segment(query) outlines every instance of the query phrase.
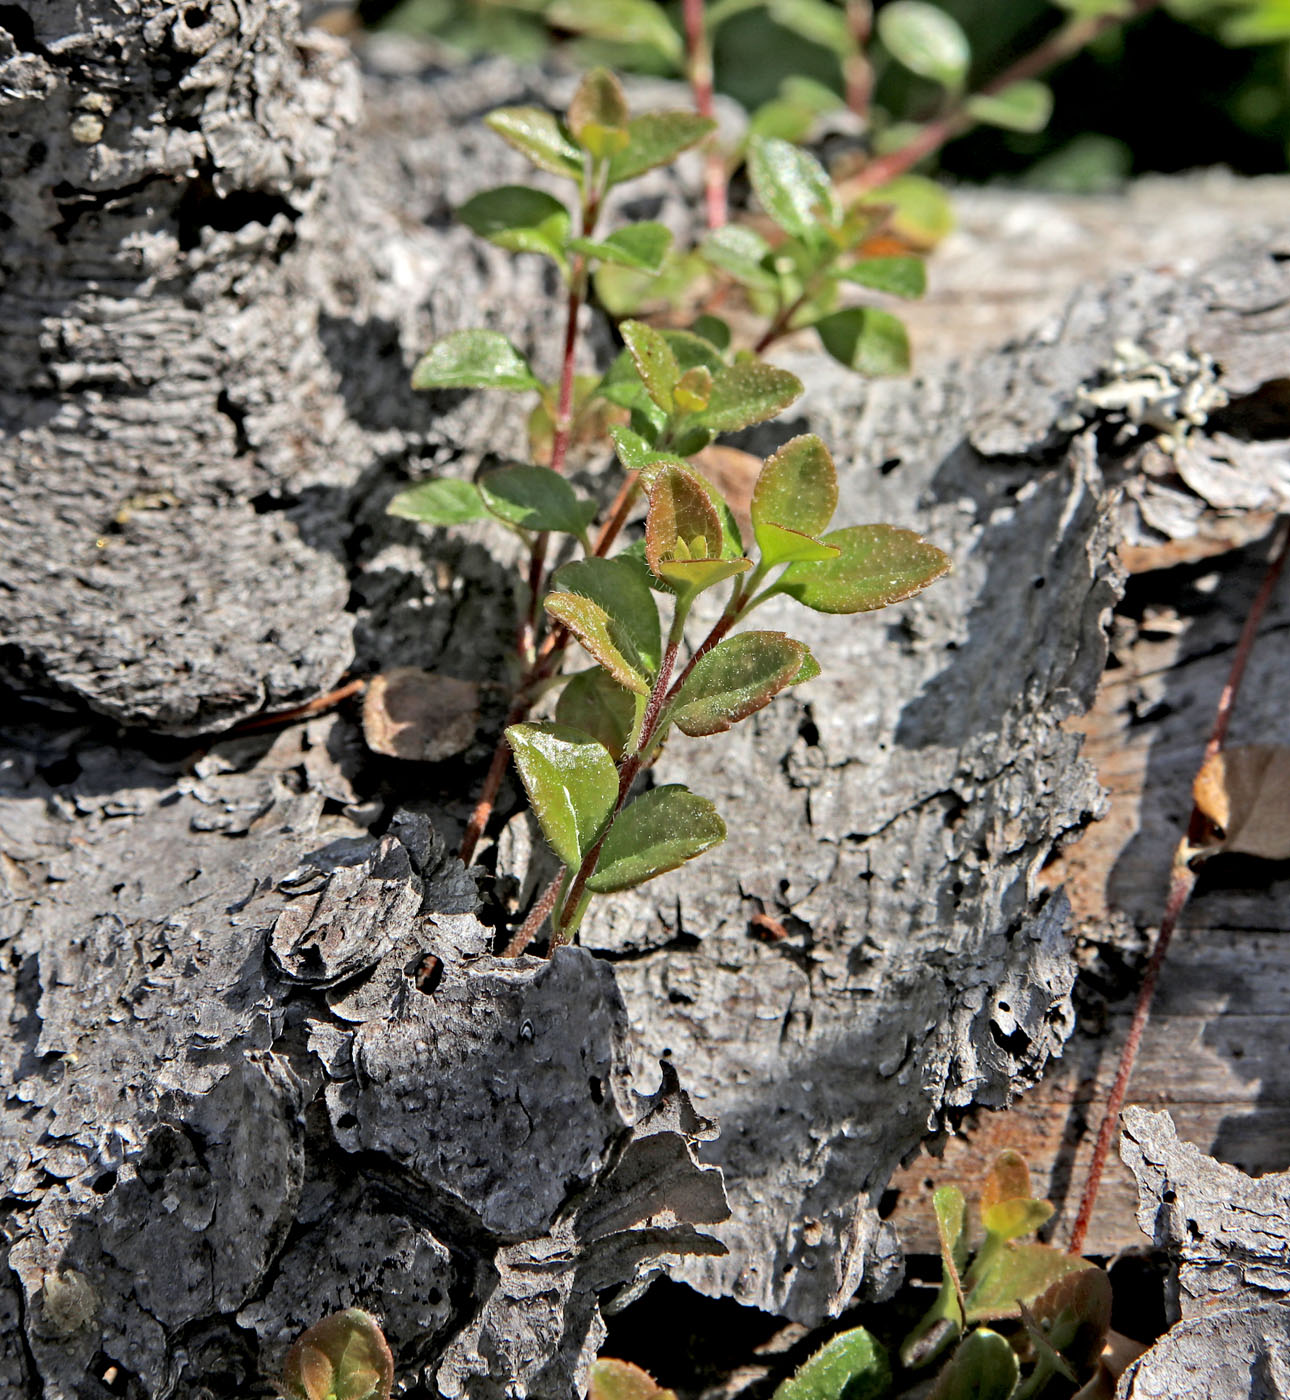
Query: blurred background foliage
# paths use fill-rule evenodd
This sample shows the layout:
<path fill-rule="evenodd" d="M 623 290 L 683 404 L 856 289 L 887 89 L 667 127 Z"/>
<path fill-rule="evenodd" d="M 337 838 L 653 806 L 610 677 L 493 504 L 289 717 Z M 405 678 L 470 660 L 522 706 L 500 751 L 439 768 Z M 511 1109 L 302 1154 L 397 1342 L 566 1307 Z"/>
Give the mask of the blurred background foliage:
<path fill-rule="evenodd" d="M 1285 171 L 1290 155 L 1290 0 L 1169 0 L 1138 19 L 1110 28 L 1083 51 L 1046 75 L 1055 99 L 1052 117 L 1040 131 L 1017 131 L 982 125 L 949 144 L 923 168 L 966 181 L 1006 179 L 1077 192 L 1111 188 L 1130 175 L 1223 165 L 1245 175 Z M 652 0 L 356 0 L 360 23 L 435 41 L 446 58 L 500 53 L 535 62 L 555 48 L 580 66 L 603 63 L 622 71 L 683 76 L 680 3 L 655 5 Z M 715 87 L 792 140 L 809 134 L 773 125 L 814 113 L 814 135 L 845 127 L 826 109 L 843 106 L 845 31 L 844 0 L 707 0 L 710 15 L 724 15 L 714 34 Z M 1038 45 L 1074 12 L 1114 8 L 1104 0 L 1065 0 L 1063 8 L 1044 0 L 937 0 L 961 25 L 971 47 L 970 91 Z M 875 79 L 870 140 L 877 150 L 897 144 L 903 129 L 938 115 L 945 92 L 893 60 L 876 37 L 867 48 Z"/>

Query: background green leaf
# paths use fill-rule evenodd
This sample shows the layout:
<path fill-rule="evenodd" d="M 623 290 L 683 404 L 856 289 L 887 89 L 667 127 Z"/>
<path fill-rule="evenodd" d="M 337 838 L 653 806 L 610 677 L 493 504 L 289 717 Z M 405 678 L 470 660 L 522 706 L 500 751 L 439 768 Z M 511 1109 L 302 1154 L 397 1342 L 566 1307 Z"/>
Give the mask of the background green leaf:
<path fill-rule="evenodd" d="M 872 376 L 896 375 L 907 372 L 910 365 L 910 349 L 907 331 L 899 318 L 886 311 L 871 307 L 850 307 L 830 314 L 815 322 L 815 328 L 826 351 L 842 364 L 860 373 Z"/>
<path fill-rule="evenodd" d="M 818 612 L 844 614 L 877 609 L 915 595 L 951 568 L 949 557 L 915 533 L 889 525 L 848 526 L 824 536 L 822 541 L 840 548 L 839 557 L 823 562 L 790 564 L 775 588 Z"/>
<path fill-rule="evenodd" d="M 524 723 L 510 726 L 505 732 L 531 804 L 548 843 L 565 865 L 576 868 L 594 843 L 618 798 L 618 771 L 607 749 L 590 735 L 571 727 L 549 723 Z"/>
<path fill-rule="evenodd" d="M 678 110 L 647 113 L 631 119 L 628 125 L 629 143 L 625 149 L 613 156 L 609 163 L 609 180 L 611 184 L 618 184 L 634 178 L 648 170 L 670 163 L 685 150 L 702 140 L 716 127 L 713 121 L 692 112 Z M 583 0 L 573 0 L 580 5 Z"/>
<path fill-rule="evenodd" d="M 544 12 L 548 23 L 558 28 L 624 43 L 649 45 L 671 61 L 679 61 L 684 54 L 681 36 L 673 27 L 661 7 L 649 0 L 552 0 Z"/>
<path fill-rule="evenodd" d="M 971 55 L 967 38 L 958 22 L 944 10 L 923 0 L 892 0 L 877 11 L 876 24 L 879 37 L 892 56 L 913 72 L 951 89 L 958 89 L 965 79 Z"/>
<path fill-rule="evenodd" d="M 728 224 L 723 227 L 709 232 L 701 242 L 700 249 L 707 261 L 743 285 L 773 291 L 779 282 L 775 272 L 765 264 L 771 253 L 770 245 L 755 231 L 740 225 Z"/>
<path fill-rule="evenodd" d="M 785 141 L 774 138 L 752 138 L 748 154 L 748 173 L 759 201 L 771 219 L 784 231 L 809 243 L 822 237 L 822 225 L 837 225 L 842 217 L 833 188 L 824 167 L 809 153 Z"/>
<path fill-rule="evenodd" d="M 625 226 L 598 240 L 579 238 L 571 240 L 568 245 L 569 249 L 614 264 L 649 271 L 658 271 L 672 242 L 671 231 L 658 222 L 642 222 Z"/>
<path fill-rule="evenodd" d="M 927 1400 L 1008 1400 L 1016 1387 L 1019 1377 L 1019 1365 L 1016 1355 L 1007 1341 L 997 1333 L 981 1327 L 966 1336 L 938 1377 Z"/>
<path fill-rule="evenodd" d="M 1013 83 L 997 94 L 978 94 L 968 99 L 967 108 L 970 115 L 978 121 L 1008 130 L 1026 133 L 1040 132 L 1045 128 L 1051 116 L 1053 105 L 1053 94 L 1046 84 L 1036 80 L 1024 80 Z"/>
<path fill-rule="evenodd" d="M 885 1349 L 864 1327 L 858 1327 L 840 1333 L 809 1357 L 792 1377 L 779 1385 L 771 1400 L 875 1400 L 887 1394 L 891 1383 L 891 1372 Z"/>
<path fill-rule="evenodd" d="M 860 259 L 835 273 L 839 279 L 908 299 L 915 299 L 924 295 L 926 288 L 926 269 L 922 258 L 908 256 L 887 256 Z"/>
<path fill-rule="evenodd" d="M 595 502 L 579 497 L 568 481 L 548 467 L 517 465 L 484 472 L 478 479 L 479 490 L 485 504 L 492 513 L 510 524 L 534 531 L 559 531 L 583 537 L 596 512 Z"/>
<path fill-rule="evenodd" d="M 572 676 L 561 691 L 555 713 L 556 722 L 584 731 L 602 744 L 616 761 L 621 758 L 636 719 L 636 698 L 632 692 L 617 684 L 603 668 L 596 667 Z"/>
<path fill-rule="evenodd" d="M 488 388 L 518 390 L 538 389 L 542 386 L 524 357 L 501 332 L 478 329 L 468 329 L 452 333 L 433 344 L 414 368 L 411 381 L 413 389 L 437 389 Z"/>
<path fill-rule="evenodd" d="M 472 483 L 452 478 L 443 478 L 418 484 L 394 495 L 387 508 L 388 514 L 435 526 L 453 526 L 486 517 L 489 513 L 476 486 Z"/>
<path fill-rule="evenodd" d="M 523 185 L 508 185 L 484 191 L 474 196 L 456 210 L 457 218 L 477 234 L 508 250 L 544 253 L 562 263 L 571 222 L 569 212 L 561 202 L 545 192 Z"/>
<path fill-rule="evenodd" d="M 588 881 L 588 888 L 600 894 L 631 888 L 680 865 L 725 840 L 726 826 L 712 803 L 680 785 L 668 785 L 651 790 L 629 804 L 615 820 L 605 840 L 594 874 Z"/>
<path fill-rule="evenodd" d="M 697 661 L 682 687 L 671 715 L 672 721 L 687 736 L 698 737 L 721 733 L 768 704 L 775 695 L 793 683 L 809 653 L 806 646 L 783 633 L 750 631 L 722 641 Z"/>
<path fill-rule="evenodd" d="M 495 109 L 484 118 L 485 123 L 538 167 L 581 183 L 583 172 L 583 157 L 577 146 L 571 141 L 554 115 L 543 109 L 526 106 Z"/>

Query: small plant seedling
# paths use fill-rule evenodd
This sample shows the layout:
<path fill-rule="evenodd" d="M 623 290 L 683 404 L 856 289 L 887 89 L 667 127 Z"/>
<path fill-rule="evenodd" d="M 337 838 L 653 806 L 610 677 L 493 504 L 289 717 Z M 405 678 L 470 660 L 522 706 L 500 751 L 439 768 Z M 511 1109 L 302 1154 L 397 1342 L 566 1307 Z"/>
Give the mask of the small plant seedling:
<path fill-rule="evenodd" d="M 280 1391 L 288 1400 L 389 1400 L 394 1379 L 393 1357 L 382 1331 L 374 1316 L 354 1307 L 328 1316 L 304 1332 L 291 1347 L 285 1360 Z"/>

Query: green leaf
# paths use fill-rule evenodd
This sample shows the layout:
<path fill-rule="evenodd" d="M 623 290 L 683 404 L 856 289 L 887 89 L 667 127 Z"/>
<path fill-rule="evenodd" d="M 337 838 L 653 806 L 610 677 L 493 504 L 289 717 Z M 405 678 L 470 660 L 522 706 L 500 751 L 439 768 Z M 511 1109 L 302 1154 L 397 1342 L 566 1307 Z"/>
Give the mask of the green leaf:
<path fill-rule="evenodd" d="M 478 485 L 484 502 L 493 514 L 510 524 L 532 531 L 555 531 L 569 533 L 582 538 L 596 512 L 595 502 L 580 498 L 566 479 L 548 467 L 518 465 L 492 470 L 481 474 Z"/>
<path fill-rule="evenodd" d="M 926 271 L 923 259 L 911 256 L 886 256 L 861 259 L 835 273 L 839 279 L 868 287 L 907 299 L 915 299 L 924 295 L 926 287 Z"/>
<path fill-rule="evenodd" d="M 555 116 L 540 108 L 526 106 L 495 109 L 484 118 L 486 124 L 539 168 L 581 183 L 583 174 L 583 159 L 581 151 L 569 138 Z"/>
<path fill-rule="evenodd" d="M 728 224 L 707 234 L 700 245 L 700 251 L 707 261 L 742 285 L 773 291 L 778 284 L 778 276 L 766 263 L 771 254 L 770 245 L 754 230 L 738 225 Z"/>
<path fill-rule="evenodd" d="M 809 652 L 806 645 L 778 632 L 751 631 L 724 640 L 697 661 L 679 693 L 671 717 L 679 730 L 693 738 L 720 733 L 768 704 L 774 696 L 794 682 Z"/>
<path fill-rule="evenodd" d="M 943 1186 L 933 1193 L 933 1202 L 942 1262 L 942 1279 L 935 1301 L 902 1343 L 900 1353 L 902 1364 L 909 1370 L 927 1365 L 961 1334 L 964 1320 L 960 1301 L 961 1273 L 967 1262 L 966 1223 L 966 1204 L 962 1191 L 954 1186 Z"/>
<path fill-rule="evenodd" d="M 473 483 L 450 478 L 443 478 L 422 483 L 404 490 L 393 497 L 386 509 L 387 514 L 413 520 L 434 526 L 452 526 L 487 517 L 488 513 L 478 489 Z"/>
<path fill-rule="evenodd" d="M 572 676 L 562 690 L 556 707 L 555 716 L 559 723 L 584 731 L 602 744 L 616 761 L 621 758 L 636 719 L 636 699 L 632 692 L 619 685 L 600 666 Z"/>
<path fill-rule="evenodd" d="M 547 595 L 542 604 L 551 617 L 564 624 L 596 662 L 600 664 L 619 685 L 642 696 L 650 694 L 650 681 L 643 664 L 632 648 L 630 639 L 625 630 L 600 604 L 589 598 L 569 593 L 555 592 Z"/>
<path fill-rule="evenodd" d="M 554 27 L 627 44 L 639 44 L 649 46 L 678 64 L 684 53 L 681 37 L 668 20 L 663 10 L 651 0 L 553 0 L 545 7 L 544 16 L 548 24 Z"/>
<path fill-rule="evenodd" d="M 731 342 L 731 329 L 727 322 L 718 317 L 705 313 L 696 318 L 691 328 L 691 332 L 714 347 L 719 352 L 723 353 L 729 350 Z"/>
<path fill-rule="evenodd" d="M 570 214 L 561 202 L 545 192 L 527 186 L 509 185 L 485 191 L 473 197 L 457 209 L 457 217 L 476 233 L 497 245 L 512 251 L 541 253 L 551 256 L 563 265 L 565 244 L 570 230 Z"/>
<path fill-rule="evenodd" d="M 413 389 L 442 389 L 484 388 L 527 390 L 541 387 L 528 362 L 503 334 L 478 328 L 454 332 L 434 343 L 414 368 L 411 382 Z"/>
<path fill-rule="evenodd" d="M 1257 0 L 1225 19 L 1219 32 L 1223 43 L 1233 46 L 1273 44 L 1290 38 L 1290 0 Z"/>
<path fill-rule="evenodd" d="M 992 95 L 981 94 L 971 97 L 967 103 L 967 112 L 977 121 L 1008 130 L 1035 134 L 1045 129 L 1051 116 L 1053 105 L 1053 96 L 1050 88 L 1038 80 L 1021 80 Z"/>
<path fill-rule="evenodd" d="M 848 25 L 846 15 L 842 9 L 823 0 L 770 0 L 769 15 L 776 23 L 810 42 L 827 49 L 841 58 L 848 58 L 856 51 L 857 45 Z"/>
<path fill-rule="evenodd" d="M 532 807 L 548 842 L 561 862 L 576 869 L 612 812 L 618 796 L 618 772 L 608 750 L 588 734 L 574 728 L 552 723 L 524 723 L 510 726 L 505 732 Z"/>
<path fill-rule="evenodd" d="M 1074 1272 L 1095 1267 L 1088 1261 L 1036 1242 L 1010 1242 L 1002 1245 L 989 1256 L 982 1268 L 984 1250 L 979 1254 L 965 1280 L 966 1296 L 966 1317 L 969 1322 L 1017 1317 L 1018 1301 L 1030 1304 L 1058 1280 Z"/>
<path fill-rule="evenodd" d="M 553 585 L 558 590 L 593 600 L 603 608 L 613 621 L 615 628 L 625 636 L 631 654 L 638 658 L 645 673 L 651 676 L 657 672 L 662 656 L 658 610 L 650 589 L 637 566 L 612 559 L 593 557 L 565 565 L 554 574 Z"/>
<path fill-rule="evenodd" d="M 951 568 L 949 557 L 913 532 L 888 525 L 848 527 L 823 536 L 823 542 L 840 548 L 839 557 L 823 562 L 790 564 L 774 589 L 785 594 L 822 613 L 846 614 L 877 609 L 915 595 Z"/>
<path fill-rule="evenodd" d="M 712 803 L 680 785 L 668 785 L 653 789 L 632 802 L 615 819 L 604 842 L 595 872 L 588 881 L 588 888 L 597 893 L 609 893 L 631 888 L 678 866 L 725 840 L 726 826 Z"/>
<path fill-rule="evenodd" d="M 587 1400 L 677 1400 L 674 1391 L 661 1389 L 648 1373 L 633 1364 L 610 1358 L 599 1358 L 592 1365 Z"/>
<path fill-rule="evenodd" d="M 327 1317 L 304 1332 L 291 1347 L 284 1362 L 283 1379 L 285 1389 L 297 1400 L 389 1400 L 394 1377 L 393 1356 L 376 1319 L 360 1309 L 349 1309 Z"/>
<path fill-rule="evenodd" d="M 755 359 L 745 359 L 723 367 L 715 374 L 707 408 L 694 417 L 699 424 L 716 432 L 731 432 L 774 417 L 794 402 L 804 392 L 801 382 L 790 372 Z"/>
<path fill-rule="evenodd" d="M 804 684 L 816 678 L 822 673 L 822 669 L 813 655 L 809 651 L 803 659 L 801 667 L 790 683 L 794 685 Z"/>
<path fill-rule="evenodd" d="M 892 56 L 913 72 L 951 89 L 960 89 L 966 76 L 971 55 L 967 38 L 958 22 L 945 11 L 923 0 L 892 0 L 878 10 L 876 21 L 879 37 Z"/>
<path fill-rule="evenodd" d="M 769 217 L 784 231 L 809 243 L 818 241 L 822 236 L 821 225 L 836 226 L 841 222 L 841 214 L 832 185 L 822 165 L 806 151 L 783 140 L 755 137 L 749 142 L 748 173 L 758 198 Z"/>
<path fill-rule="evenodd" d="M 836 470 L 831 456 L 822 440 L 816 434 L 805 434 L 792 439 L 766 460 L 754 486 L 749 512 L 763 556 L 767 550 L 762 541 L 762 527 L 771 523 L 808 537 L 815 537 L 829 525 L 836 509 L 838 497 Z"/>
<path fill-rule="evenodd" d="M 751 567 L 751 560 L 723 558 L 725 537 L 709 484 L 682 467 L 665 463 L 648 483 L 649 506 L 646 524 L 646 558 L 653 573 L 683 596 L 698 592 Z"/>
<path fill-rule="evenodd" d="M 672 241 L 671 231 L 661 224 L 654 222 L 641 222 L 620 228 L 601 240 L 577 238 L 568 243 L 569 250 L 615 264 L 654 272 L 660 268 Z"/>
<path fill-rule="evenodd" d="M 1013 1198 L 998 1201 L 989 1206 L 982 1206 L 982 1224 L 987 1231 L 1006 1241 L 1034 1234 L 1053 1214 L 1053 1205 L 1045 1200 Z"/>
<path fill-rule="evenodd" d="M 629 428 L 616 426 L 610 430 L 620 462 L 630 471 L 645 472 L 662 463 L 669 462 L 680 465 L 676 454 L 659 452 L 643 437 Z"/>
<path fill-rule="evenodd" d="M 673 390 L 681 375 L 681 370 L 673 350 L 661 333 L 643 322 L 629 320 L 623 322 L 619 328 L 640 378 L 649 396 L 657 406 L 669 414 L 674 409 Z"/>
<path fill-rule="evenodd" d="M 907 331 L 900 319 L 888 312 L 871 307 L 850 307 L 830 314 L 815 322 L 815 328 L 826 351 L 846 367 L 871 377 L 906 373 L 910 365 L 910 350 Z"/>
<path fill-rule="evenodd" d="M 960 1344 L 950 1361 L 939 1375 L 927 1400 L 1009 1400 L 1019 1380 L 1019 1365 L 1016 1355 L 1007 1341 L 997 1333 L 980 1327 L 968 1335 Z"/>
<path fill-rule="evenodd" d="M 568 109 L 566 123 L 575 140 L 597 158 L 607 158 L 627 144 L 629 138 L 626 128 L 630 116 L 621 83 L 607 68 L 597 67 L 584 74 Z"/>
<path fill-rule="evenodd" d="M 685 150 L 703 140 L 715 127 L 715 122 L 688 111 L 677 110 L 644 113 L 628 122 L 629 145 L 609 161 L 609 181 L 611 185 L 626 182 L 653 168 L 668 164 Z M 577 5 L 583 4 L 583 0 L 570 0 Z"/>
<path fill-rule="evenodd" d="M 916 247 L 932 247 L 952 231 L 955 222 L 952 204 L 944 190 L 932 180 L 918 175 L 903 175 L 868 193 L 855 203 L 860 208 L 883 207 L 890 211 L 886 227 L 891 234 Z"/>
<path fill-rule="evenodd" d="M 838 549 L 809 536 L 768 522 L 763 524 L 757 531 L 758 546 L 762 564 L 769 568 L 792 562 L 815 562 L 836 558 L 839 553 Z"/>
<path fill-rule="evenodd" d="M 791 1378 L 781 1383 L 774 1393 L 772 1400 L 875 1400 L 887 1394 L 892 1379 L 885 1349 L 864 1327 L 858 1327 L 840 1333 L 809 1357 Z"/>

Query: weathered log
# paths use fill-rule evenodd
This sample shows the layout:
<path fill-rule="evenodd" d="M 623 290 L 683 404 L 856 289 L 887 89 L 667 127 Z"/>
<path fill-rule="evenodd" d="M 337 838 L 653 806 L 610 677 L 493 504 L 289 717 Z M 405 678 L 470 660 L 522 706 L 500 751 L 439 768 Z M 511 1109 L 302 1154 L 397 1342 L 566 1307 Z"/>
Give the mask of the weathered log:
<path fill-rule="evenodd" d="M 294 1334 L 329 1309 L 358 1302 L 384 1314 L 404 1380 L 471 1396 L 575 1396 L 600 1335 L 597 1295 L 669 1262 L 699 1286 L 812 1320 L 893 1282 L 897 1247 L 873 1208 L 895 1162 L 968 1103 L 998 1104 L 1038 1074 L 1071 1025 L 1063 901 L 1037 889 L 1039 866 L 1101 803 L 1096 782 L 1061 723 L 1087 706 L 1104 658 L 1101 618 L 1115 596 L 1112 504 L 1098 459 L 1099 424 L 1053 430 L 1127 321 L 1147 335 L 1165 297 L 1200 311 L 1213 279 L 1089 292 L 1105 324 L 1071 323 L 1025 351 L 874 388 L 798 355 L 809 393 L 781 436 L 811 426 L 834 446 L 844 473 L 841 519 L 909 523 L 952 550 L 957 575 L 899 614 L 840 623 L 784 616 L 827 667 L 821 682 L 711 746 L 676 745 L 659 769 L 719 799 L 733 840 L 707 861 L 605 907 L 577 949 L 548 963 L 494 961 L 471 881 L 434 834 L 464 811 L 483 742 L 456 768 L 402 770 L 364 755 L 348 717 L 206 748 L 107 729 L 85 713 L 188 736 L 324 689 L 348 666 L 422 665 L 497 686 L 513 626 L 504 536 L 486 531 L 428 542 L 381 512 L 406 475 L 520 448 L 519 416 L 488 395 L 413 397 L 405 372 L 430 336 L 483 319 L 508 331 L 550 369 L 556 306 L 538 262 L 506 257 L 445 226 L 450 203 L 521 168 L 476 122 L 526 81 L 503 63 L 422 83 L 374 78 L 365 130 L 339 164 L 332 155 L 351 82 L 346 62 L 323 39 L 298 40 L 286 3 L 232 2 L 184 10 L 152 2 L 70 39 L 72 6 L 49 5 L 15 41 L 4 72 L 14 131 L 65 115 L 41 155 L 6 136 L 4 197 L 21 212 L 1 251 L 5 373 L 3 671 L 32 705 L 8 738 L 4 820 L 3 1167 L 12 1283 L 0 1288 L 0 1377 L 19 1395 L 92 1395 L 109 1368 L 135 1395 L 244 1394 L 274 1369 Z M 1225 264 L 1246 288 L 1275 289 L 1285 266 L 1259 251 Z M 777 945 L 753 938 L 748 915 L 765 910 L 789 928 Z M 662 179 L 648 194 L 681 227 L 675 183 Z M 1025 364 L 1046 389 L 998 395 Z"/>

